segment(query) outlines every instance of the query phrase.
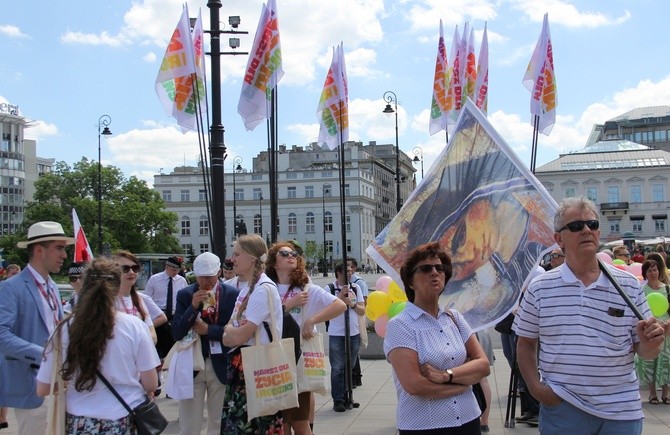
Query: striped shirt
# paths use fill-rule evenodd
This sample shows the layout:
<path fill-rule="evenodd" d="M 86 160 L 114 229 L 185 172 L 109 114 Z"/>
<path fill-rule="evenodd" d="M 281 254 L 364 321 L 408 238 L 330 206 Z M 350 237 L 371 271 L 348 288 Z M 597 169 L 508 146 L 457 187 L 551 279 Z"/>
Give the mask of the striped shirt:
<path fill-rule="evenodd" d="M 466 363 L 467 352 L 464 344 L 472 334 L 472 330 L 458 310 L 451 310 L 458 326 L 444 310 L 439 310 L 437 319 L 408 301 L 405 309 L 388 322 L 386 335 L 384 341 L 384 351 L 387 357 L 392 350 L 398 348 L 407 348 L 417 352 L 419 365 L 427 363 L 440 370 L 450 369 Z M 481 412 L 470 388 L 460 395 L 439 399 L 433 399 L 409 394 L 402 387 L 394 370 L 393 372 L 398 401 L 396 415 L 398 430 L 422 430 L 461 426 L 479 417 Z"/>
<path fill-rule="evenodd" d="M 540 339 L 539 365 L 541 378 L 560 397 L 581 410 L 601 418 L 616 420 L 631 420 L 643 418 L 638 382 L 635 374 L 633 344 L 640 342 L 635 330 L 638 320 L 617 291 L 602 273 L 596 281 L 587 287 L 575 276 L 568 266 L 565 264 L 535 278 L 529 286 L 514 323 L 514 329 L 519 336 Z M 609 267 L 610 272 L 646 319 L 651 315 L 644 295 L 636 278 L 629 274 L 613 267 Z"/>

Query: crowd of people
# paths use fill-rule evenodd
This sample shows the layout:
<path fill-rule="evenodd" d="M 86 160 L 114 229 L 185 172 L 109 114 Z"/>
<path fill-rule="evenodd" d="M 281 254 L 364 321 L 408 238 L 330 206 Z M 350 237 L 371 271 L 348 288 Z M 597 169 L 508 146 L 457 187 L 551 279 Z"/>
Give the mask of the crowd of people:
<path fill-rule="evenodd" d="M 8 266 L 16 274 L 0 283 L 0 424 L 5 429 L 7 407 L 14 408 L 19 434 L 45 434 L 47 419 L 45 396 L 54 393 L 50 382 L 56 369 L 66 384 L 66 434 L 135 434 L 134 423 L 124 405 L 134 407 L 161 394 L 161 388 L 178 402 L 180 433 L 199 434 L 207 414 L 207 434 L 291 433 L 301 435 L 313 432 L 315 404 L 314 392 L 300 392 L 296 407 L 261 417 L 248 418 L 243 347 L 269 343 L 285 329 L 280 321 L 272 332 L 273 319 L 290 319 L 300 327 L 298 342 L 314 338 L 318 324 L 327 323 L 331 396 L 335 413 L 351 410 L 350 391 L 362 384 L 358 352 L 366 336 L 365 305 L 369 290 L 354 260 L 335 266 L 335 280 L 323 288 L 312 283 L 299 243 L 281 240 L 269 247 L 259 235 L 243 235 L 234 242 L 232 257 L 223 261 L 208 251 L 197 256 L 192 265 L 195 281 L 191 285 L 180 275 L 183 259 L 177 256 L 167 259 L 164 270 L 150 278 L 143 292 L 136 287 L 141 264 L 135 254 L 122 250 L 86 263 L 72 263 L 66 271 L 75 294 L 63 305 L 52 275 L 60 272 L 67 258 L 67 247 L 75 242 L 57 222 L 38 222 L 30 227 L 27 239 L 17 245 L 28 250 L 29 261 L 24 269 Z M 582 433 L 585 426 L 594 434 L 641 434 L 643 420 L 639 388 L 649 388 L 649 404 L 670 404 L 670 331 L 669 313 L 652 315 L 645 295 L 656 292 L 670 298 L 666 259 L 659 252 L 645 256 L 641 268 L 644 286 L 632 274 L 598 261 L 599 223 L 595 204 L 580 197 L 562 201 L 554 220 L 556 246 L 533 275 L 510 319 L 510 327 L 501 333 L 503 349 L 512 369 L 517 369 L 522 411 L 517 421 L 539 426 L 542 434 Z M 417 246 L 408 255 L 399 273 L 408 299 L 405 309 L 388 321 L 383 350 L 392 369 L 398 399 L 396 421 L 400 434 L 476 434 L 487 432 L 491 392 L 486 380 L 493 362 L 490 337 L 482 331 L 477 335 L 460 312 L 437 304 L 453 272 L 451 257 L 438 241 Z M 187 362 L 172 353 L 186 342 L 193 347 Z M 632 257 L 626 247 L 614 247 L 612 255 L 623 259 Z"/>

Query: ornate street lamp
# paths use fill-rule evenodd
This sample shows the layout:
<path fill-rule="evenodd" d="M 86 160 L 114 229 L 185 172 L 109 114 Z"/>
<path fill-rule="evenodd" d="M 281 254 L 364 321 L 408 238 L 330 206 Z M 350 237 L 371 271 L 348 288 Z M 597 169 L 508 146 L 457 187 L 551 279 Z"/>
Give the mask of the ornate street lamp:
<path fill-rule="evenodd" d="M 401 191 L 400 182 L 401 184 L 400 169 L 399 152 L 398 129 L 398 112 L 397 107 L 398 101 L 395 93 L 391 91 L 387 91 L 383 94 L 383 98 L 387 103 L 383 113 L 390 115 L 395 113 L 395 143 L 396 165 L 395 171 L 396 193 L 396 204 L 397 212 L 399 212 L 402 206 Z M 395 107 L 390 107 L 392 102 Z"/>
<path fill-rule="evenodd" d="M 98 129 L 98 183 L 97 190 L 98 212 L 98 254 L 103 255 L 103 241 L 102 218 L 102 177 L 101 154 L 101 135 L 110 136 L 112 133 L 108 126 L 111 124 L 111 117 L 108 115 L 101 115 L 96 126 Z"/>
<path fill-rule="evenodd" d="M 239 234 L 238 221 L 236 209 L 236 173 L 242 171 L 241 163 L 243 160 L 241 156 L 236 156 L 233 160 L 233 206 L 234 228 L 234 239 L 236 240 Z"/>
<path fill-rule="evenodd" d="M 424 174 L 424 169 L 423 162 L 424 160 L 423 155 L 422 148 L 418 146 L 417 146 L 413 148 L 413 152 L 415 155 L 414 159 L 413 157 L 413 162 L 416 163 L 420 162 L 421 164 L 421 176 L 423 180 Z"/>

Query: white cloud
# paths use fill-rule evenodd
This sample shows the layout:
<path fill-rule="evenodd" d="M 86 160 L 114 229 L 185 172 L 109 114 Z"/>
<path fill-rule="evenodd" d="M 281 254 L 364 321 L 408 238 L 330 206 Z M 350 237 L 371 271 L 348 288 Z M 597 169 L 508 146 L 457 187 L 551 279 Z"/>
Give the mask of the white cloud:
<path fill-rule="evenodd" d="M 185 161 L 187 165 L 196 163 L 199 152 L 197 135 L 192 132 L 182 134 L 174 125 L 146 130 L 136 129 L 110 137 L 107 141 L 107 148 L 111 154 L 110 161 L 115 165 L 127 167 L 134 171 L 142 171 L 153 170 L 156 174 L 161 167 L 167 172 L 171 171 L 175 165 L 182 165 Z"/>
<path fill-rule="evenodd" d="M 621 16 L 613 18 L 608 17 L 600 12 L 582 12 L 574 5 L 562 0 L 518 0 L 514 2 L 514 7 L 522 11 L 527 17 L 536 22 L 542 22 L 545 13 L 549 14 L 550 24 L 556 23 L 567 27 L 578 28 L 593 28 L 607 26 L 618 25 L 628 20 L 631 16 L 630 12 L 625 10 Z"/>
<path fill-rule="evenodd" d="M 11 38 L 29 38 L 29 35 L 23 33 L 19 28 L 19 27 L 12 25 L 0 25 L 0 34 Z"/>
<path fill-rule="evenodd" d="M 32 121 L 31 126 L 24 130 L 24 137 L 27 139 L 32 139 L 38 142 L 49 136 L 55 136 L 59 134 L 58 128 L 55 124 L 51 124 L 44 121 Z"/>
<path fill-rule="evenodd" d="M 126 36 L 121 34 L 117 35 L 111 35 L 106 31 L 104 31 L 99 34 L 86 33 L 80 32 L 66 31 L 61 37 L 61 42 L 68 44 L 95 45 L 93 46 L 104 45 L 112 47 L 118 47 L 130 43 L 130 41 Z"/>
<path fill-rule="evenodd" d="M 440 0 L 421 0 L 411 7 L 408 18 L 411 24 L 411 30 L 415 32 L 422 32 L 426 30 L 432 30 L 437 28 L 441 18 L 446 29 L 455 25 L 461 25 L 466 21 L 478 20 L 485 21 L 489 21 L 497 17 L 495 2 L 484 0 L 464 0 L 457 3 Z"/>
<path fill-rule="evenodd" d="M 156 61 L 157 57 L 155 53 L 154 52 L 150 52 L 141 58 L 145 61 L 149 63 L 152 63 Z"/>

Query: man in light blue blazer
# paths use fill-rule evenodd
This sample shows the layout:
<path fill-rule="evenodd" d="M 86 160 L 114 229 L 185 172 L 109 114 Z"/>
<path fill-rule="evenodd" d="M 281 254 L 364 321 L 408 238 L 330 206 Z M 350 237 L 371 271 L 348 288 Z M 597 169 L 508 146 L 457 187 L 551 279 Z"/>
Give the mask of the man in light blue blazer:
<path fill-rule="evenodd" d="M 0 284 L 0 406 L 14 407 L 18 426 L 18 433 L 28 435 L 43 435 L 46 430 L 46 405 L 36 394 L 36 374 L 43 357 L 44 346 L 63 314 L 58 287 L 48 274 L 60 272 L 66 257 L 66 246 L 75 243 L 75 238 L 65 236 L 62 226 L 58 222 L 44 221 L 33 224 L 29 229 L 27 240 L 17 243 L 18 248 L 28 248 L 29 264 L 22 272 Z"/>

